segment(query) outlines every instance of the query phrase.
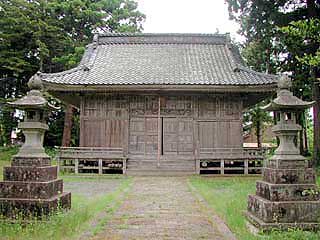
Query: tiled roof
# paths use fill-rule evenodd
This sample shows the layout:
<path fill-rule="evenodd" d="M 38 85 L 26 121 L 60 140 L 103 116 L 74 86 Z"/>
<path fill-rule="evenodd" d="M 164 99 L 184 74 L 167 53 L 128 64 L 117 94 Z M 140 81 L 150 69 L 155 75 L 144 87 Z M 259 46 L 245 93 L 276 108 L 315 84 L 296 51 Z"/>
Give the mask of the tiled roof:
<path fill-rule="evenodd" d="M 81 62 L 78 67 L 63 72 L 47 74 L 43 73 L 40 75 L 45 84 L 50 83 L 68 85 L 162 85 L 248 85 L 274 84 L 276 81 L 276 76 L 255 72 L 244 66 L 237 49 L 231 45 L 230 40 L 228 35 L 216 34 L 103 34 L 105 35 L 95 35 L 93 43 L 88 45 Z"/>

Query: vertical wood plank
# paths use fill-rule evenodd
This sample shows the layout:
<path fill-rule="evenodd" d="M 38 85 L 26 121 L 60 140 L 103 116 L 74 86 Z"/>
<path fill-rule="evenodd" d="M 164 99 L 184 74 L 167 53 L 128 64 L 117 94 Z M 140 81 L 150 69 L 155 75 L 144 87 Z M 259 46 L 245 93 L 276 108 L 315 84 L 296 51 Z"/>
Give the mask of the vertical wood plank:
<path fill-rule="evenodd" d="M 161 109 L 161 98 L 159 94 L 158 99 L 158 125 L 157 123 L 158 127 L 158 135 L 157 137 L 158 141 L 157 162 L 157 166 L 160 167 L 160 161 L 161 149 L 162 133 L 161 119 L 160 115 Z"/>

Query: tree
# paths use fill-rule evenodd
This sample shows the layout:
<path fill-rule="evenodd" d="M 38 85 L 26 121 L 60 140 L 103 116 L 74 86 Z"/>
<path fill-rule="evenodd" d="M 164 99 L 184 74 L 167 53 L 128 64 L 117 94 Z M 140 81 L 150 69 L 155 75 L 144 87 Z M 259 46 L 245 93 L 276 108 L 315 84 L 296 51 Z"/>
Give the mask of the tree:
<path fill-rule="evenodd" d="M 311 88 L 314 78 L 311 73 L 310 67 L 300 61 L 297 57 L 306 52 L 313 55 L 316 51 L 315 45 L 295 42 L 292 38 L 288 38 L 280 28 L 288 26 L 293 21 L 305 21 L 312 18 L 319 18 L 320 14 L 320 10 L 319 2 L 315 0 L 309 0 L 305 1 L 299 0 L 276 0 L 264 1 L 242 0 L 227 0 L 230 17 L 240 24 L 240 32 L 246 39 L 244 44 L 242 53 L 250 67 L 256 70 L 270 73 L 287 72 L 291 74 L 293 80 L 293 90 L 294 94 L 306 100 L 311 100 L 312 96 Z M 300 124 L 304 127 L 303 132 L 306 132 L 304 113 L 299 116 Z M 300 140 L 300 146 L 302 149 L 304 141 Z M 301 132 L 300 136 L 305 136 Z M 302 152 L 306 152 L 304 148 Z"/>
<path fill-rule="evenodd" d="M 272 122 L 272 118 L 269 114 L 269 113 L 261 109 L 262 104 L 264 103 L 260 103 L 249 109 L 244 115 L 244 122 L 251 123 L 251 127 L 253 128 L 256 135 L 258 148 L 262 148 L 262 137 L 264 129 L 266 125 L 266 123 L 270 123 Z"/>
<path fill-rule="evenodd" d="M 27 88 L 26 83 L 33 74 L 39 70 L 46 72 L 58 72 L 75 66 L 80 60 L 86 44 L 91 41 L 94 31 L 140 31 L 145 16 L 137 10 L 137 3 L 133 0 L 54 0 L 50 1 L 44 0 L 0 0 L 0 81 L 1 85 L 0 94 L 0 98 L 6 99 L 19 97 L 27 92 Z"/>
<path fill-rule="evenodd" d="M 53 60 L 57 63 L 62 63 L 67 68 L 72 67 L 78 63 L 84 50 L 84 46 L 92 39 L 94 30 L 113 32 L 137 32 L 142 30 L 142 26 L 141 24 L 144 19 L 144 15 L 137 11 L 137 3 L 130 0 L 104 1 L 92 1 L 88 0 L 82 1 L 75 0 L 71 1 L 54 2 L 51 6 L 56 16 L 63 24 L 63 29 L 71 35 L 72 42 L 75 51 L 61 57 L 55 57 Z M 65 120 L 62 143 L 63 146 L 70 146 L 71 138 L 73 106 L 67 104 L 64 118 Z"/>
<path fill-rule="evenodd" d="M 320 130 L 320 115 L 320 102 L 319 81 L 316 77 L 320 75 L 320 38 L 319 34 L 320 30 L 320 19 L 315 19 L 311 18 L 311 19 L 296 21 L 292 22 L 287 26 L 280 29 L 285 35 L 287 44 L 298 50 L 295 55 L 295 59 L 303 66 L 310 71 L 310 78 L 312 82 L 307 85 L 312 86 L 313 90 L 313 98 L 316 102 L 316 103 L 313 109 L 314 123 L 314 130 L 313 149 L 314 153 L 313 157 L 314 165 L 320 165 L 320 138 L 319 134 Z"/>

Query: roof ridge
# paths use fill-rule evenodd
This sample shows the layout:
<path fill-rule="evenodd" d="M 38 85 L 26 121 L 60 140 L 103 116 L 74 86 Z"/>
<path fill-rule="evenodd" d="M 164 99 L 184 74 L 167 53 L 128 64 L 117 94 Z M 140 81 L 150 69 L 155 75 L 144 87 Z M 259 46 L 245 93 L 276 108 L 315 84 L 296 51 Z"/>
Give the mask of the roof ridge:
<path fill-rule="evenodd" d="M 230 38 L 228 33 L 224 34 L 220 34 L 214 33 L 216 34 L 186 33 L 97 33 L 94 37 L 93 41 L 96 45 L 113 44 L 216 44 L 223 45 L 228 43 Z"/>
<path fill-rule="evenodd" d="M 148 37 L 157 36 L 203 36 L 222 37 L 226 37 L 230 35 L 230 33 L 152 33 L 130 32 L 113 33 L 109 32 L 105 32 L 103 33 L 96 33 L 95 35 L 99 37 L 115 37 L 119 36 L 123 37 L 144 36 Z"/>

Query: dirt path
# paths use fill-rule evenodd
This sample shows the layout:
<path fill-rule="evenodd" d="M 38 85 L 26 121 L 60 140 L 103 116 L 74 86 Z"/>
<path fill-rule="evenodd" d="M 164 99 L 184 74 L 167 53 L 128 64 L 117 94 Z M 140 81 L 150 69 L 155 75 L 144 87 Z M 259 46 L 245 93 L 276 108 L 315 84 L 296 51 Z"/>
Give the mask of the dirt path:
<path fill-rule="evenodd" d="M 123 204 L 108 223 L 105 228 L 91 240 L 103 240 L 101 239 L 116 240 L 120 239 L 127 240 L 145 239 L 150 240 L 170 239 L 174 240 L 183 239 L 187 240 L 204 239 L 235 239 L 231 232 L 227 228 L 222 221 L 215 221 L 216 216 L 211 216 L 205 205 L 193 194 L 188 186 L 187 178 L 181 177 L 136 177 L 131 190 Z"/>

